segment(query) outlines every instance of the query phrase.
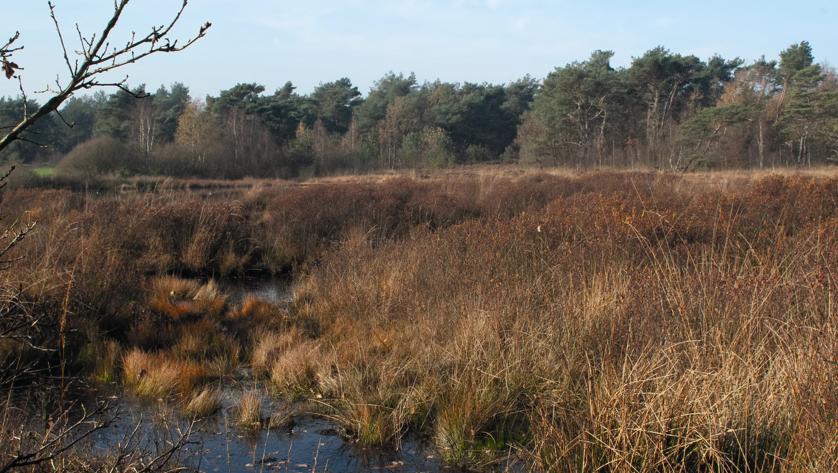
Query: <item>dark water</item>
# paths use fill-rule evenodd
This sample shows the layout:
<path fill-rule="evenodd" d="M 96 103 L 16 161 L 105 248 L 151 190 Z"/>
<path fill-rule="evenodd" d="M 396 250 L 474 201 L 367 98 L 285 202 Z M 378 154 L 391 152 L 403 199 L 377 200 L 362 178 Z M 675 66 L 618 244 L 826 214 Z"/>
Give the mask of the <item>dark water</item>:
<path fill-rule="evenodd" d="M 403 443 L 400 451 L 377 451 L 361 449 L 339 435 L 337 426 L 326 420 L 309 415 L 294 417 L 294 425 L 273 429 L 263 428 L 257 431 L 246 431 L 236 428 L 230 399 L 225 399 L 225 408 L 215 416 L 191 425 L 191 433 L 188 438 L 189 442 L 178 455 L 177 460 L 181 465 L 207 472 L 259 472 L 264 471 L 297 472 L 363 472 L 372 471 L 435 472 L 445 470 L 430 450 L 416 441 Z M 128 398 L 116 401 L 118 412 L 115 423 L 95 440 L 95 448 L 102 454 L 122 442 L 137 429 L 136 445 L 153 452 L 154 445 L 177 438 L 190 429 L 190 421 L 180 417 L 171 409 L 161 403 L 145 403 Z M 262 413 L 266 415 L 271 408 L 270 402 Z"/>

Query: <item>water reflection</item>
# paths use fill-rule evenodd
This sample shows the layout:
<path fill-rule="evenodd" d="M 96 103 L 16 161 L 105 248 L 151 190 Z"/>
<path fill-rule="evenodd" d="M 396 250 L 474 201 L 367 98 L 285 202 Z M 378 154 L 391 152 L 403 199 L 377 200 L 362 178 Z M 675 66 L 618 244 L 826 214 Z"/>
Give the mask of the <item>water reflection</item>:
<path fill-rule="evenodd" d="M 361 449 L 339 435 L 339 430 L 329 421 L 309 415 L 295 417 L 294 422 L 277 428 L 263 428 L 255 432 L 237 429 L 231 406 L 226 406 L 218 415 L 192 424 L 189 440 L 177 460 L 185 467 L 208 472 L 255 472 L 270 471 L 293 472 L 340 472 L 349 473 L 373 471 L 434 472 L 443 470 L 436 458 L 420 442 L 410 441 L 403 443 L 401 451 L 378 451 Z M 161 402 L 146 403 L 128 397 L 117 402 L 119 414 L 113 425 L 96 439 L 96 448 L 103 454 L 136 431 L 140 447 L 150 450 L 167 441 L 172 442 L 190 428 L 190 420 L 179 417 L 173 409 Z"/>

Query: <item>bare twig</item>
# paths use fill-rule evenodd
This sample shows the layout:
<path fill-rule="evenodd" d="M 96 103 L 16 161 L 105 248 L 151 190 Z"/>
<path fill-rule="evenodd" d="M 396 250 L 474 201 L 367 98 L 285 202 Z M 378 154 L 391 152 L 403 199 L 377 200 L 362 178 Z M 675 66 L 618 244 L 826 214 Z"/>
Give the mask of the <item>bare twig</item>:
<path fill-rule="evenodd" d="M 199 28 L 198 33 L 180 44 L 177 39 L 172 40 L 169 36 L 175 26 L 181 19 L 189 0 L 182 0 L 181 5 L 170 21 L 163 25 L 152 27 L 150 32 L 144 36 L 138 37 L 134 34 L 122 47 L 111 46 L 110 38 L 130 0 L 116 0 L 114 4 L 114 12 L 101 32 L 86 38 L 76 24 L 80 50 L 73 52 L 81 58 L 71 61 L 53 3 L 49 1 L 50 15 L 57 33 L 64 58 L 64 62 L 70 74 L 69 80 L 62 86 L 57 81 L 58 91 L 43 105 L 31 115 L 25 112 L 21 121 L 0 138 L 0 151 L 16 140 L 22 139 L 22 134 L 39 119 L 55 111 L 77 91 L 100 87 L 116 87 L 131 93 L 126 85 L 127 78 L 117 82 L 103 82 L 98 79 L 103 74 L 137 62 L 153 54 L 179 52 L 189 47 L 205 36 L 212 23 L 207 22 Z M 12 54 L 23 47 L 12 47 L 20 36 L 17 32 L 0 50 L 3 68 L 9 78 L 16 76 L 15 71 L 22 69 L 10 60 Z"/>
<path fill-rule="evenodd" d="M 15 47 L 14 44 L 20 37 L 19 31 L 16 31 L 14 35 L 0 48 L 0 64 L 7 79 L 11 79 L 15 75 L 15 71 L 21 69 L 17 64 L 11 61 L 11 58 L 14 53 L 23 49 L 23 46 L 19 46 Z"/>
<path fill-rule="evenodd" d="M 53 424 L 47 426 L 44 433 L 40 435 L 41 439 L 36 439 L 35 445 L 26 451 L 21 451 L 0 466 L 0 473 L 5 473 L 16 469 L 43 464 L 52 460 L 68 451 L 87 438 L 110 425 L 111 420 L 101 420 L 103 414 L 110 408 L 106 402 L 89 413 L 81 405 L 82 413 L 79 419 L 74 422 L 68 421 L 71 410 L 75 409 L 75 405 L 70 406 L 61 413 Z"/>
<path fill-rule="evenodd" d="M 52 2 L 50 0 L 48 4 L 50 11 L 50 16 L 52 20 L 59 38 L 59 40 L 65 62 L 68 68 L 70 75 L 74 75 L 74 69 L 70 62 L 69 58 L 61 30 L 60 26 L 55 14 L 55 8 Z"/>

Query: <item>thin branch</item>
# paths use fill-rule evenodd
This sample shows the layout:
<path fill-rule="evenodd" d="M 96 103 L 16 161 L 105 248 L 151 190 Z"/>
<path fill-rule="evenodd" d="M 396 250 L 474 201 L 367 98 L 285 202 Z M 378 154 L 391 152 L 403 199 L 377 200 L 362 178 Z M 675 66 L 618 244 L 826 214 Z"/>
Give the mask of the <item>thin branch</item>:
<path fill-rule="evenodd" d="M 77 54 L 82 55 L 87 59 L 88 57 L 88 51 L 91 46 L 92 40 L 95 39 L 95 34 L 90 41 L 86 40 L 80 30 L 79 23 L 75 23 L 75 28 L 78 34 L 80 45 L 81 43 L 82 51 L 80 52 L 76 52 Z"/>
<path fill-rule="evenodd" d="M 16 51 L 23 49 L 23 47 L 21 46 L 14 49 L 10 47 L 18 40 L 20 36 L 20 32 L 16 31 L 14 35 L 7 41 L 7 43 L 0 47 L 0 54 L 9 54 Z"/>
<path fill-rule="evenodd" d="M 56 110 L 55 112 L 56 114 L 67 127 L 72 129 L 75 125 L 75 122 L 71 123 L 66 120 L 60 110 Z"/>
<path fill-rule="evenodd" d="M 53 433 L 54 425 L 47 428 L 40 445 L 32 451 L 27 453 L 20 453 L 4 465 L 0 466 L 0 473 L 5 473 L 14 469 L 42 464 L 51 461 L 74 447 L 82 441 L 97 432 L 110 426 L 111 420 L 98 420 L 101 415 L 109 409 L 109 405 L 105 403 L 88 413 L 82 406 L 82 417 L 72 424 L 57 427 L 57 432 Z M 70 410 L 76 406 L 71 406 L 60 414 L 59 418 L 66 419 Z"/>
<path fill-rule="evenodd" d="M 5 186 L 7 182 L 6 181 L 10 176 L 17 166 L 13 165 L 12 165 L 6 173 L 1 176 L 0 177 L 0 188 L 1 189 Z"/>
<path fill-rule="evenodd" d="M 88 84 L 83 84 L 81 88 L 87 89 L 97 87 L 95 88 L 108 87 L 117 88 L 126 93 L 130 95 L 136 99 L 141 99 L 150 97 L 150 94 L 143 92 L 136 92 L 131 90 L 125 85 L 127 82 L 127 77 L 119 82 L 109 83 L 95 82 L 91 82 Z"/>
<path fill-rule="evenodd" d="M 0 48 L 0 65 L 2 68 L 3 72 L 7 79 L 11 79 L 15 75 L 15 71 L 23 68 L 11 61 L 11 57 L 14 53 L 23 49 L 23 46 L 13 47 L 13 45 L 20 37 L 19 31 L 16 31 L 14 35 Z"/>
<path fill-rule="evenodd" d="M 138 470 L 137 473 L 142 473 L 156 471 L 161 471 L 169 462 L 175 454 L 188 444 L 196 421 L 193 420 L 188 427 L 185 432 L 180 433 L 178 440 L 172 443 L 170 447 L 162 452 L 156 457 L 151 460 L 146 466 Z"/>
<path fill-rule="evenodd" d="M 56 17 L 55 12 L 55 7 L 52 1 L 48 1 L 48 6 L 50 10 L 50 16 L 52 20 L 59 38 L 59 40 L 65 62 L 68 68 L 69 74 L 72 76 L 75 72 L 70 62 L 60 26 Z"/>
<path fill-rule="evenodd" d="M 24 136 L 20 136 L 16 139 L 19 141 L 31 144 L 40 148 L 49 148 L 49 146 L 43 143 L 34 140 Z"/>
<path fill-rule="evenodd" d="M 23 114 L 24 118 L 28 117 L 28 101 L 22 82 L 20 75 L 17 75 L 17 77 L 19 85 L 19 89 L 21 93 L 22 98 L 23 110 Z"/>
<path fill-rule="evenodd" d="M 125 80 L 114 83 L 105 83 L 95 80 L 99 75 L 139 61 L 153 54 L 179 52 L 189 47 L 205 36 L 212 23 L 208 22 L 201 26 L 197 35 L 179 45 L 177 40 L 172 41 L 168 36 L 174 27 L 181 19 L 188 2 L 184 0 L 174 16 L 168 23 L 152 28 L 150 33 L 138 39 L 135 34 L 122 48 L 111 47 L 110 38 L 130 0 L 116 0 L 114 4 L 114 12 L 102 31 L 86 39 L 76 23 L 76 29 L 82 50 L 76 53 L 81 57 L 81 63 L 77 60 L 75 66 L 71 63 L 53 4 L 49 2 L 50 14 L 59 36 L 59 42 L 65 57 L 65 64 L 71 72 L 71 77 L 63 87 L 59 85 L 59 91 L 35 112 L 31 114 L 25 113 L 22 120 L 0 139 L 0 151 L 14 141 L 22 138 L 22 133 L 41 118 L 58 109 L 63 103 L 77 91 L 97 87 L 117 87 L 135 96 L 125 85 Z M 15 64 L 7 61 L 11 46 L 20 35 L 16 34 L 3 49 L 3 66 L 7 71 L 21 69 Z"/>
<path fill-rule="evenodd" d="M 7 253 L 16 245 L 26 238 L 31 231 L 35 229 L 36 223 L 30 223 L 26 225 L 22 229 L 17 231 L 14 236 L 6 245 L 0 252 L 0 259 Z M 5 182 L 3 184 L 5 187 Z"/>

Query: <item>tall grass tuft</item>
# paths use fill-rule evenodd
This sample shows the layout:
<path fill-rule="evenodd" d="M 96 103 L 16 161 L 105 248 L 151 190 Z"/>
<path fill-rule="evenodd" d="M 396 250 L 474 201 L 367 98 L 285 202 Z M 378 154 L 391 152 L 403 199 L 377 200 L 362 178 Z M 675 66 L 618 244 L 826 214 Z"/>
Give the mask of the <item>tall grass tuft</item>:
<path fill-rule="evenodd" d="M 178 395 L 182 397 L 186 396 L 199 386 L 207 382 L 210 378 L 205 367 L 196 361 L 174 359 L 164 354 L 148 353 L 138 349 L 133 349 L 124 355 L 122 360 L 124 380 L 139 396 L 153 398 L 163 398 Z"/>
<path fill-rule="evenodd" d="M 222 408 L 222 403 L 221 394 L 220 390 L 213 388 L 204 388 L 198 392 L 183 406 L 182 411 L 185 415 L 195 418 L 204 418 L 212 415 Z"/>
<path fill-rule="evenodd" d="M 260 391 L 250 390 L 243 393 L 239 399 L 236 411 L 236 421 L 239 426 L 244 429 L 257 429 L 261 426 L 262 416 L 262 399 Z"/>

